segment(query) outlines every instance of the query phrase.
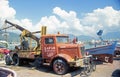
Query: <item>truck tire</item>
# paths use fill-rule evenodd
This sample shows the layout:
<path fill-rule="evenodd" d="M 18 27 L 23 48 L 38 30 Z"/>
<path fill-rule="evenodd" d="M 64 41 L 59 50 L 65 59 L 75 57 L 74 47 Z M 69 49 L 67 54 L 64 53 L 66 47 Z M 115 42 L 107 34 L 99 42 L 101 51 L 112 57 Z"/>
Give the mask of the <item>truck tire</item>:
<path fill-rule="evenodd" d="M 11 65 L 12 61 L 11 56 L 10 55 L 6 55 L 5 57 L 5 61 L 6 65 Z"/>
<path fill-rule="evenodd" d="M 17 56 L 13 56 L 13 64 L 16 66 L 20 66 L 22 64 L 20 62 L 20 58 Z"/>
<path fill-rule="evenodd" d="M 67 62 L 64 60 L 60 59 L 56 59 L 53 63 L 53 69 L 56 74 L 61 75 L 66 74 L 68 71 L 68 67 L 69 69 Z"/>

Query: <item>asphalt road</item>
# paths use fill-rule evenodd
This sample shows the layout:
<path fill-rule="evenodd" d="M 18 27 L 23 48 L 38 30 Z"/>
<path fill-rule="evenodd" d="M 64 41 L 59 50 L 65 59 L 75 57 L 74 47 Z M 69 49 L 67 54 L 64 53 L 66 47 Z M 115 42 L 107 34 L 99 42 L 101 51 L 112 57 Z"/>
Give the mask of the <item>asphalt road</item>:
<path fill-rule="evenodd" d="M 69 70 L 69 72 L 67 74 L 63 75 L 56 75 L 50 67 L 46 66 L 42 66 L 41 68 L 37 69 L 36 69 L 30 65 L 20 66 L 16 66 L 10 65 L 12 66 L 7 66 L 2 62 L 0 62 L 0 67 L 3 67 L 8 68 L 13 70 L 17 73 L 17 77 L 86 77 L 88 76 L 83 75 L 83 73 L 82 68 L 73 69 Z M 114 60 L 113 64 L 108 63 L 98 64 L 97 63 L 96 70 L 97 71 L 92 72 L 90 76 L 89 77 L 120 77 L 120 60 Z M 113 75 L 115 76 L 112 76 Z"/>

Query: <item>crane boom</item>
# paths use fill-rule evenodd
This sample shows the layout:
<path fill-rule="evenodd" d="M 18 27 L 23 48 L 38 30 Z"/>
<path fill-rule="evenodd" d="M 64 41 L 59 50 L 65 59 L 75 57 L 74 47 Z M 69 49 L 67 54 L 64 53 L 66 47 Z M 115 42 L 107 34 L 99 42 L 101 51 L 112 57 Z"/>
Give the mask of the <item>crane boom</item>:
<path fill-rule="evenodd" d="M 5 23 L 7 23 L 13 26 L 21 31 L 25 30 L 27 30 L 22 27 L 9 21 L 7 20 L 5 20 Z"/>
<path fill-rule="evenodd" d="M 11 25 L 13 25 L 6 28 L 9 28 L 13 26 L 15 27 L 15 28 L 20 30 L 21 32 L 22 30 L 22 34 L 20 35 L 27 37 L 29 37 L 35 40 L 35 42 L 36 40 L 38 44 L 39 42 L 39 38 L 32 34 L 35 33 L 37 33 L 41 31 L 33 32 L 33 33 L 24 28 L 18 25 L 11 22 L 7 20 L 5 20 L 5 23 L 7 23 Z"/>

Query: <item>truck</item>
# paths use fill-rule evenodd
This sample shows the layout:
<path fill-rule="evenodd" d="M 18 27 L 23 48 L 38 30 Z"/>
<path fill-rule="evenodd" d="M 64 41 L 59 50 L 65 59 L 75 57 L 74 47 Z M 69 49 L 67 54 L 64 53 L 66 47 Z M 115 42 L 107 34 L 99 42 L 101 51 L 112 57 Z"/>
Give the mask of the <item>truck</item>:
<path fill-rule="evenodd" d="M 19 65 L 23 64 L 23 61 L 30 62 L 34 62 L 34 65 L 38 66 L 47 64 L 48 65 L 52 67 L 55 73 L 59 75 L 66 74 L 68 71 L 70 67 L 81 67 L 85 65 L 92 64 L 93 64 L 92 59 L 91 61 L 91 56 L 84 56 L 84 51 L 85 49 L 83 44 L 74 44 L 69 41 L 69 36 L 65 34 L 59 34 L 61 33 L 53 34 L 46 34 L 46 28 L 44 25 L 41 29 L 41 31 L 33 32 L 31 32 L 22 27 L 7 20 L 4 22 L 11 25 L 12 28 L 13 26 L 23 32 L 22 33 L 20 36 L 21 40 L 22 40 L 29 37 L 31 39 L 35 40 L 36 42 L 36 46 L 33 48 L 30 47 L 25 49 L 21 47 L 15 46 L 15 49 L 11 51 L 7 57 L 6 58 L 6 64 L 9 65 L 12 63 L 15 65 Z M 41 32 L 41 34 L 40 38 L 39 38 L 32 34 L 35 33 L 39 33 L 37 32 Z M 85 71 L 89 72 L 88 69 L 85 68 Z M 87 68 L 89 68 L 88 66 Z"/>

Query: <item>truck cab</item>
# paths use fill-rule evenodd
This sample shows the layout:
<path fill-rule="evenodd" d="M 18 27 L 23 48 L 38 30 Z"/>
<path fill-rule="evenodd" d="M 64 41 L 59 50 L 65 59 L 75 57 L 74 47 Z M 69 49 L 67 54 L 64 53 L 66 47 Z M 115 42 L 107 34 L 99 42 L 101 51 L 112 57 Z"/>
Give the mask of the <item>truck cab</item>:
<path fill-rule="evenodd" d="M 61 34 L 57 34 L 51 35 L 53 34 L 47 34 L 49 35 L 45 35 L 41 36 L 41 42 L 40 40 L 41 46 L 41 51 L 42 49 L 41 55 L 42 53 L 42 58 L 46 64 L 47 63 L 50 64 L 53 68 L 54 71 L 58 74 L 65 74 L 68 70 L 69 67 L 79 67 L 83 65 L 83 60 L 84 46 L 81 44 L 76 44 L 70 43 L 69 38 L 67 35 Z"/>

